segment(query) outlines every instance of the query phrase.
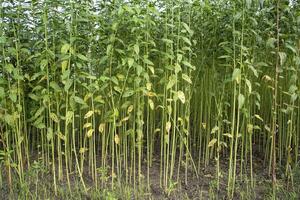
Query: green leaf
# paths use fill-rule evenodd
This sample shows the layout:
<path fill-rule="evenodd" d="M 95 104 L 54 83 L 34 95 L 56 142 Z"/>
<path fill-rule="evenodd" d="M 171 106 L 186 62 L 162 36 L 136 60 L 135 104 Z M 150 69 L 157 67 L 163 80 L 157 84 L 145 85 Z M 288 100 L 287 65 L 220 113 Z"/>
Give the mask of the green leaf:
<path fill-rule="evenodd" d="M 11 64 L 6 64 L 4 67 L 4 68 L 8 73 L 12 73 L 13 69 L 14 71 L 14 66 Z"/>
<path fill-rule="evenodd" d="M 39 100 L 39 96 L 36 95 L 32 93 L 28 94 L 28 96 L 29 97 L 35 101 L 38 101 Z"/>
<path fill-rule="evenodd" d="M 3 87 L 0 87 L 0 99 L 4 98 L 5 96 L 5 91 Z"/>
<path fill-rule="evenodd" d="M 241 18 L 242 14 L 241 12 L 237 12 L 234 16 L 235 21 L 236 20 L 239 20 Z"/>
<path fill-rule="evenodd" d="M 294 93 L 294 94 L 291 95 L 291 103 L 293 103 L 297 100 L 298 96 L 298 95 Z M 292 109 L 293 109 L 293 108 L 292 107 Z"/>
<path fill-rule="evenodd" d="M 254 126 L 252 124 L 248 124 L 247 127 L 247 132 L 251 134 L 253 133 Z"/>
<path fill-rule="evenodd" d="M 88 58 L 82 54 L 78 53 L 77 56 L 78 58 L 84 61 L 88 61 Z"/>
<path fill-rule="evenodd" d="M 183 37 L 182 35 L 181 39 L 182 38 L 184 42 L 188 44 L 190 47 L 192 45 L 190 41 L 187 37 Z"/>
<path fill-rule="evenodd" d="M 240 83 L 241 77 L 241 70 L 239 68 L 235 68 L 232 74 L 232 81 L 236 81 L 238 85 Z"/>
<path fill-rule="evenodd" d="M 275 44 L 273 44 L 277 41 L 276 40 L 275 38 L 269 38 L 266 43 L 266 46 L 271 48 L 275 48 Z"/>
<path fill-rule="evenodd" d="M 289 44 L 286 44 L 286 47 L 291 50 L 294 54 L 297 54 L 297 51 L 295 47 Z"/>
<path fill-rule="evenodd" d="M 184 104 L 185 102 L 185 96 L 184 92 L 180 91 L 178 91 L 177 94 L 180 101 Z"/>
<path fill-rule="evenodd" d="M 192 81 L 190 77 L 186 74 L 182 74 L 182 79 L 189 83 L 190 84 L 192 84 Z"/>
<path fill-rule="evenodd" d="M 148 103 L 151 110 L 154 110 L 154 104 L 152 100 L 150 99 L 148 99 Z"/>
<path fill-rule="evenodd" d="M 112 87 L 115 88 L 113 89 L 119 93 L 123 92 L 122 91 L 122 89 L 120 87 L 116 86 Z"/>
<path fill-rule="evenodd" d="M 180 72 L 182 70 L 180 65 L 177 63 L 176 63 L 174 67 L 175 68 L 175 72 L 176 74 Z"/>
<path fill-rule="evenodd" d="M 183 64 L 188 67 L 194 70 L 195 70 L 195 67 L 191 65 L 188 61 L 182 61 Z"/>
<path fill-rule="evenodd" d="M 139 50 L 140 52 L 139 47 L 139 45 L 137 44 L 134 45 L 134 50 L 137 56 L 138 54 L 139 56 Z"/>
<path fill-rule="evenodd" d="M 39 123 L 34 123 L 34 126 L 39 129 L 43 129 L 46 128 L 45 124 L 41 122 Z"/>
<path fill-rule="evenodd" d="M 153 66 L 148 66 L 150 65 L 147 66 L 153 75 L 154 75 L 155 71 Z"/>
<path fill-rule="evenodd" d="M 238 99 L 238 106 L 240 110 L 243 106 L 245 101 L 245 98 L 243 94 L 239 94 Z"/>
<path fill-rule="evenodd" d="M 271 132 L 271 129 L 270 128 L 267 124 L 263 127 L 269 132 Z"/>
<path fill-rule="evenodd" d="M 69 61 L 68 60 L 64 60 L 64 62 L 63 60 L 61 64 L 62 72 L 65 72 L 67 68 Z"/>
<path fill-rule="evenodd" d="M 248 66 L 253 73 L 255 77 L 258 77 L 258 73 L 256 69 L 251 65 Z"/>
<path fill-rule="evenodd" d="M 15 104 L 17 100 L 17 94 L 13 92 L 12 91 L 9 95 L 9 97 Z"/>
<path fill-rule="evenodd" d="M 285 63 L 286 59 L 287 56 L 285 52 L 279 52 L 278 55 L 279 53 L 280 61 L 280 65 L 283 65 Z"/>
<path fill-rule="evenodd" d="M 167 124 L 165 126 L 166 132 L 169 132 L 171 128 L 171 122 L 169 121 L 165 123 Z"/>
<path fill-rule="evenodd" d="M 169 142 L 169 135 L 167 134 L 164 135 L 165 143 L 168 144 Z"/>
<path fill-rule="evenodd" d="M 162 41 L 166 43 L 171 44 L 173 43 L 173 41 L 169 39 L 163 38 Z"/>
<path fill-rule="evenodd" d="M 122 97 L 126 98 L 131 96 L 135 93 L 134 92 L 133 90 L 127 90 L 123 93 Z"/>
<path fill-rule="evenodd" d="M 119 85 L 119 83 L 118 79 L 114 76 L 110 78 L 112 79 L 111 80 L 114 84 Z"/>
<path fill-rule="evenodd" d="M 130 69 L 133 65 L 134 61 L 134 59 L 133 58 L 128 58 L 128 65 Z"/>
<path fill-rule="evenodd" d="M 139 77 L 144 70 L 142 66 L 138 64 L 136 64 L 135 66 L 136 68 L 137 74 Z"/>
<path fill-rule="evenodd" d="M 223 55 L 221 56 L 217 57 L 220 59 L 232 58 L 230 57 L 232 56 L 227 55 Z"/>
<path fill-rule="evenodd" d="M 72 121 L 74 114 L 74 112 L 72 111 L 68 111 L 66 115 L 66 125 L 67 125 Z"/>
<path fill-rule="evenodd" d="M 251 82 L 247 79 L 245 81 L 248 88 L 248 93 L 251 94 L 252 90 L 252 86 Z"/>
<path fill-rule="evenodd" d="M 170 76 L 169 79 L 169 81 L 166 88 L 169 89 L 173 87 L 176 83 L 176 78 L 174 76 Z"/>
<path fill-rule="evenodd" d="M 40 107 L 36 112 L 34 116 L 33 115 L 32 120 L 36 119 L 42 114 L 45 109 L 44 107 Z"/>
<path fill-rule="evenodd" d="M 109 55 L 110 55 L 112 49 L 112 45 L 110 43 L 107 47 L 106 54 Z"/>
<path fill-rule="evenodd" d="M 47 140 L 49 141 L 53 139 L 53 130 L 50 126 L 47 130 Z"/>
<path fill-rule="evenodd" d="M 178 53 L 177 56 L 177 61 L 180 62 L 182 61 L 183 55 Z"/>
<path fill-rule="evenodd" d="M 153 62 L 146 58 L 145 57 L 144 62 L 145 64 L 150 65 L 154 65 Z"/>
<path fill-rule="evenodd" d="M 57 83 L 53 81 L 51 82 L 50 83 L 50 87 L 52 88 L 57 92 L 61 91 L 61 89 Z"/>
<path fill-rule="evenodd" d="M 6 38 L 4 36 L 0 36 L 0 44 L 5 44 L 6 42 Z"/>
<path fill-rule="evenodd" d="M 289 93 L 292 94 L 296 92 L 298 88 L 297 87 L 296 85 L 291 85 L 289 88 Z"/>
<path fill-rule="evenodd" d="M 62 54 L 66 54 L 70 49 L 70 45 L 68 44 L 64 44 L 61 48 L 61 52 Z"/>
<path fill-rule="evenodd" d="M 42 71 L 43 71 L 48 64 L 48 60 L 47 59 L 43 59 L 40 64 L 40 67 Z"/>
<path fill-rule="evenodd" d="M 83 99 L 77 96 L 75 96 L 74 99 L 75 102 L 79 104 L 85 105 L 86 104 Z"/>
<path fill-rule="evenodd" d="M 50 118 L 56 123 L 60 122 L 59 121 L 59 120 L 56 114 L 54 113 L 50 113 Z"/>
<path fill-rule="evenodd" d="M 246 0 L 246 5 L 248 10 L 251 6 L 252 2 L 252 1 L 253 0 Z"/>
<path fill-rule="evenodd" d="M 65 84 L 64 90 L 67 92 L 69 90 L 73 83 L 73 80 L 72 79 L 68 79 Z"/>
<path fill-rule="evenodd" d="M 13 115 L 7 114 L 4 115 L 4 120 L 8 125 L 13 126 L 14 122 L 15 119 Z"/>
<path fill-rule="evenodd" d="M 183 26 L 190 35 L 192 35 L 192 31 L 188 25 L 184 22 L 181 22 Z"/>
<path fill-rule="evenodd" d="M 263 62 L 259 62 L 254 65 L 257 67 L 268 67 L 269 65 L 267 63 Z"/>

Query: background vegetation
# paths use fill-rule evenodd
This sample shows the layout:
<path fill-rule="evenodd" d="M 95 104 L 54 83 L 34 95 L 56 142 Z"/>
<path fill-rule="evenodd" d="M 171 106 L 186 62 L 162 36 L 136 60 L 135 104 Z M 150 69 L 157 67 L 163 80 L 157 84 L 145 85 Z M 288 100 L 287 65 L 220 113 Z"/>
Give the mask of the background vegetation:
<path fill-rule="evenodd" d="M 300 103 L 299 97 L 300 49 L 300 6 L 298 1 L 278 0 L 165 0 L 133 1 L 119 0 L 106 1 L 76 0 L 63 1 L 55 0 L 31 1 L 23 0 L 15 1 L 1 0 L 0 17 L 0 181 L 2 197 L 10 198 L 102 198 L 106 199 L 155 198 L 202 198 L 206 199 L 233 198 L 249 199 L 258 198 L 299 198 L 299 185 Z M 185 186 L 186 196 L 178 196 Z M 154 196 L 158 189 L 162 191 L 160 196 Z"/>

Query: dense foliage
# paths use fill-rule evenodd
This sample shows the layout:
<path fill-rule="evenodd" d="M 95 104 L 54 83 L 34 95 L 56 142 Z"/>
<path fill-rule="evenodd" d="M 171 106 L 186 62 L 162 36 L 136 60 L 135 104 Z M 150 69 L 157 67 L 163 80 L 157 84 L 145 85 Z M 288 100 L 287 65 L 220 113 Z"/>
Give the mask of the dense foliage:
<path fill-rule="evenodd" d="M 5 183 L 11 186 L 13 173 L 17 174 L 20 183 L 24 182 L 24 172 L 38 159 L 51 171 L 54 190 L 57 191 L 57 183 L 65 178 L 70 189 L 70 174 L 74 173 L 79 176 L 84 190 L 88 190 L 84 173 L 88 173 L 95 185 L 114 185 L 123 182 L 129 183 L 137 188 L 143 180 L 150 189 L 149 171 L 155 159 L 160 162 L 159 180 L 162 188 L 168 188 L 174 181 L 183 180 L 188 184 L 188 170 L 192 170 L 195 176 L 212 162 L 216 169 L 214 174 L 219 189 L 220 179 L 227 179 L 227 197 L 233 198 L 237 180 L 248 179 L 254 186 L 253 163 L 260 155 L 276 190 L 276 174 L 285 177 L 288 184 L 293 182 L 293 170 L 299 163 L 300 125 L 300 82 L 298 76 L 300 72 L 300 6 L 298 1 L 276 0 L 218 0 L 213 1 L 171 0 L 128 1 L 124 0 L 104 1 L 62 1 L 56 0 L 32 1 L 22 0 L 16 1 L 2 0 L 0 14 L 0 153 L 1 173 L 6 175 Z M 109 180 L 101 179 L 103 173 L 110 173 Z M 226 169 L 219 164 L 223 160 L 228 160 Z M 180 170 L 185 170 L 185 177 L 180 176 Z"/>

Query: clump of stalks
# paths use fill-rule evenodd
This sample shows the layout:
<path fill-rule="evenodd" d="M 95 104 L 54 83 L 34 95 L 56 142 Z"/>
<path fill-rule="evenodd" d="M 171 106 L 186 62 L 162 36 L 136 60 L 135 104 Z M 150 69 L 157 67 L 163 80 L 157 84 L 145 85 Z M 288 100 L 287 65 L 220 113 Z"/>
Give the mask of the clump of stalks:
<path fill-rule="evenodd" d="M 188 185 L 190 171 L 198 178 L 202 168 L 207 168 L 213 163 L 217 169 L 215 175 L 218 191 L 228 169 L 227 192 L 228 198 L 234 198 L 236 183 L 248 178 L 254 188 L 254 162 L 258 159 L 263 159 L 273 183 L 274 195 L 276 191 L 276 175 L 280 166 L 285 167 L 284 174 L 289 185 L 293 185 L 293 168 L 297 166 L 299 153 L 300 121 L 299 81 L 298 76 L 300 64 L 299 3 L 281 0 L 259 1 L 244 0 L 218 1 L 171 1 L 167 0 L 147 1 L 47 1 L 1 1 L 0 35 L 0 151 L 1 173 L 6 174 L 7 182 L 12 191 L 12 175 L 16 174 L 19 182 L 23 184 L 25 171 L 37 158 L 51 171 L 55 194 L 58 183 L 66 180 L 71 191 L 71 174 L 77 173 L 84 191 L 88 191 L 85 175 L 90 176 L 96 188 L 106 186 L 114 187 L 124 182 L 132 185 L 136 189 L 145 183 L 150 191 L 152 182 L 150 172 L 154 162 L 159 162 L 159 185 L 168 192 L 175 183 L 182 181 Z M 102 177 L 105 173 L 109 174 L 109 180 Z M 221 163 L 226 163 L 228 167 L 223 169 Z"/>

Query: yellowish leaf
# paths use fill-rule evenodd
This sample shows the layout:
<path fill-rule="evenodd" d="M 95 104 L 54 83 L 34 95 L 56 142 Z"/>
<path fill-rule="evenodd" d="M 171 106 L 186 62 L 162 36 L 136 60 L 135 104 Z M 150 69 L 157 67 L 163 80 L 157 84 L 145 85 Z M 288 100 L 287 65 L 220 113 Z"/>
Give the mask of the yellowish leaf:
<path fill-rule="evenodd" d="M 88 134 L 86 134 L 89 139 L 93 134 L 94 130 L 95 129 L 90 129 L 87 133 Z"/>
<path fill-rule="evenodd" d="M 147 90 L 150 91 L 151 91 L 152 87 L 152 83 L 148 82 L 146 85 Z"/>
<path fill-rule="evenodd" d="M 160 132 L 161 129 L 158 128 L 154 130 L 154 133 Z"/>
<path fill-rule="evenodd" d="M 202 123 L 202 126 L 205 130 L 206 128 L 206 123 Z"/>
<path fill-rule="evenodd" d="M 127 110 L 127 112 L 128 114 L 132 112 L 133 110 L 133 105 L 130 105 Z"/>
<path fill-rule="evenodd" d="M 83 154 L 86 150 L 87 152 L 87 148 L 80 148 L 79 153 Z"/>
<path fill-rule="evenodd" d="M 261 121 L 263 122 L 264 121 L 260 116 L 256 114 L 255 117 Z"/>
<path fill-rule="evenodd" d="M 120 121 L 123 122 L 124 122 L 129 120 L 129 116 L 127 116 Z"/>
<path fill-rule="evenodd" d="M 220 129 L 218 128 L 220 127 L 216 126 L 212 129 L 211 134 L 217 133 L 216 132 Z"/>
<path fill-rule="evenodd" d="M 248 124 L 247 127 L 247 132 L 251 134 L 253 133 L 253 125 L 252 124 Z"/>
<path fill-rule="evenodd" d="M 100 133 L 103 133 L 105 129 L 105 123 L 101 123 L 99 126 L 99 129 L 98 129 Z"/>
<path fill-rule="evenodd" d="M 171 122 L 169 120 L 166 124 L 166 131 L 169 132 L 171 128 Z"/>
<path fill-rule="evenodd" d="M 210 147 L 214 146 L 214 144 L 218 141 L 216 140 L 218 139 L 214 138 L 209 142 L 208 147 Z"/>
<path fill-rule="evenodd" d="M 152 100 L 150 99 L 148 99 L 148 102 L 151 110 L 154 110 L 154 104 Z"/>
<path fill-rule="evenodd" d="M 120 139 L 118 135 L 119 134 L 115 134 L 114 140 L 116 144 L 119 144 L 120 143 Z"/>
<path fill-rule="evenodd" d="M 64 60 L 61 64 L 62 72 L 65 72 L 68 65 L 68 61 L 66 60 Z"/>
<path fill-rule="evenodd" d="M 56 114 L 54 113 L 50 113 L 50 117 L 54 122 L 58 123 L 59 121 L 59 120 Z"/>
<path fill-rule="evenodd" d="M 270 76 L 266 75 L 265 74 L 262 78 L 263 80 L 268 81 L 272 81 L 272 78 Z"/>
<path fill-rule="evenodd" d="M 147 94 L 146 94 L 148 97 L 152 97 L 156 96 L 156 93 L 152 92 L 147 92 Z"/>
<path fill-rule="evenodd" d="M 178 97 L 183 104 L 185 103 L 185 96 L 184 92 L 180 91 L 177 92 Z"/>
<path fill-rule="evenodd" d="M 57 131 L 57 135 L 61 140 L 65 141 L 66 139 L 64 135 L 59 131 L 58 133 Z"/>
<path fill-rule="evenodd" d="M 94 111 L 89 111 L 85 114 L 84 119 L 86 119 L 90 117 L 94 114 Z"/>
<path fill-rule="evenodd" d="M 230 138 L 232 138 L 232 135 L 229 133 L 225 133 L 222 135 Z"/>
<path fill-rule="evenodd" d="M 84 128 L 88 128 L 92 126 L 92 124 L 90 123 L 85 123 L 83 127 Z"/>

